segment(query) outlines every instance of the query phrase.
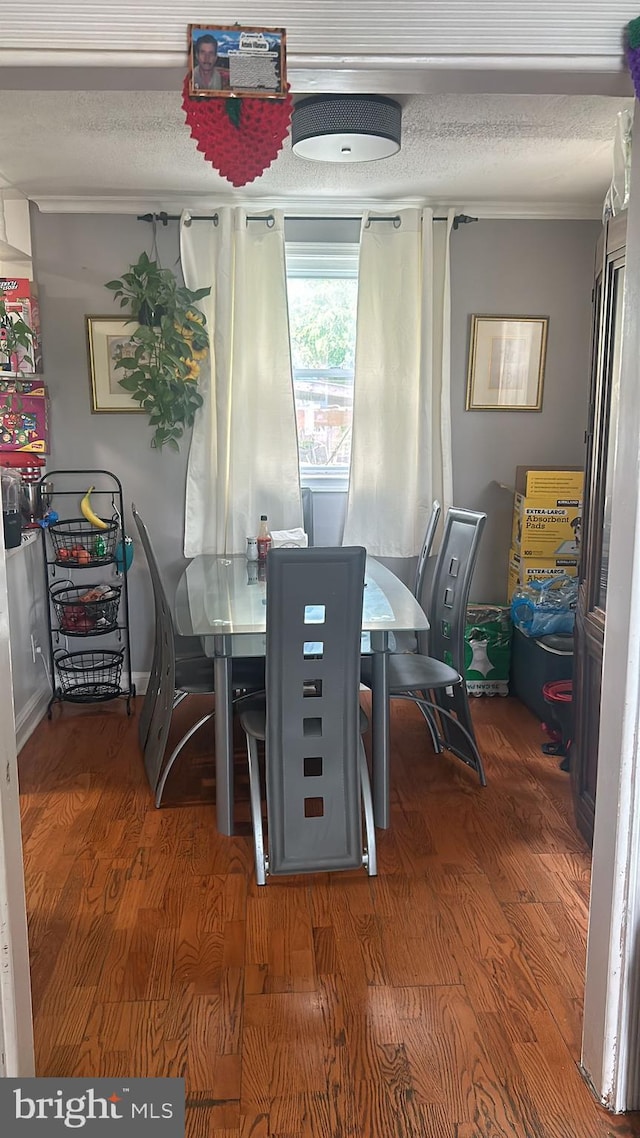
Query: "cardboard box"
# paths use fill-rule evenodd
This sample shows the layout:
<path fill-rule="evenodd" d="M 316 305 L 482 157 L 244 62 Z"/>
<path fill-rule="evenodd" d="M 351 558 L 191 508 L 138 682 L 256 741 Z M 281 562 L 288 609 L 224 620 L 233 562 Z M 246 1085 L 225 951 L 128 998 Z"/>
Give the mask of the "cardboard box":
<path fill-rule="evenodd" d="M 581 499 L 526 497 L 518 492 L 515 497 L 511 545 L 521 557 L 549 558 L 557 556 L 578 557 L 580 552 L 580 537 L 582 521 L 582 503 Z"/>
<path fill-rule="evenodd" d="M 9 318 L 21 318 L 34 333 L 33 352 L 26 353 L 22 348 L 11 360 L 5 357 L 0 357 L 0 373 L 32 375 L 42 371 L 42 357 L 40 323 L 40 314 L 37 287 L 33 282 L 25 278 L 0 278 L 0 294 L 4 301 Z M 28 353 L 32 358 L 32 363 L 28 362 L 25 357 Z"/>
<path fill-rule="evenodd" d="M 528 584 L 533 580 L 544 580 L 560 575 L 576 576 L 578 571 L 578 557 L 562 556 L 545 558 L 537 557 L 528 558 L 519 555 L 517 550 L 512 548 L 510 552 L 507 597 L 510 602 L 517 587 Z"/>
<path fill-rule="evenodd" d="M 0 393 L 0 451 L 18 451 L 44 453 L 48 452 L 48 400 L 45 395 L 30 395 L 18 393 Z"/>
<path fill-rule="evenodd" d="M 539 467 L 517 467 L 515 490 L 526 497 L 547 497 L 551 499 L 577 499 L 581 501 L 583 497 L 583 490 L 584 474 L 582 468 L 568 466 L 561 468 Z"/>
<path fill-rule="evenodd" d="M 473 695 L 508 695 L 512 625 L 508 606 L 474 604 L 467 607 L 465 632 L 465 680 L 467 691 Z"/>
<path fill-rule="evenodd" d="M 545 467 L 517 467 L 516 472 L 516 491 L 514 503 L 511 544 L 518 554 L 526 558 L 551 558 L 555 556 L 579 557 L 584 475 L 581 469 L 568 467 L 561 469 Z"/>

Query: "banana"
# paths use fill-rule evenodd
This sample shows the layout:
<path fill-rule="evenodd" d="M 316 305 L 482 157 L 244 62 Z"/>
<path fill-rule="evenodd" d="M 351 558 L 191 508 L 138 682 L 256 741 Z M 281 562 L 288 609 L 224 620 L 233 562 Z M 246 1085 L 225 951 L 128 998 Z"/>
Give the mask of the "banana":
<path fill-rule="evenodd" d="M 90 496 L 95 487 L 91 486 L 81 500 L 81 511 L 84 517 L 95 527 L 103 530 L 108 528 L 108 524 L 96 515 L 90 504 Z"/>

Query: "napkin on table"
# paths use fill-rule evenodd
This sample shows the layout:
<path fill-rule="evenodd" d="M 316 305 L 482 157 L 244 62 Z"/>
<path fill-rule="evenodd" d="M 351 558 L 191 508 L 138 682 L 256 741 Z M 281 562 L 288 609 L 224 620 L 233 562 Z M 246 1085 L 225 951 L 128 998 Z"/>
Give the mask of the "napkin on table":
<path fill-rule="evenodd" d="M 272 548 L 294 547 L 301 547 L 303 548 L 308 546 L 308 536 L 301 527 L 285 530 L 271 530 Z"/>

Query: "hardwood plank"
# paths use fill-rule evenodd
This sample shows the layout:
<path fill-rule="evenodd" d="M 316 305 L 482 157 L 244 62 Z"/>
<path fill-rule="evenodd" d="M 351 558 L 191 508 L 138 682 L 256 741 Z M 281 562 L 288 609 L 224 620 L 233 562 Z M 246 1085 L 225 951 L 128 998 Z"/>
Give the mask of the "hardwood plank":
<path fill-rule="evenodd" d="M 590 857 L 571 821 L 569 780 L 541 750 L 539 725 L 514 700 L 476 700 L 471 704 L 490 784 L 481 791 L 475 775 L 450 755 L 432 755 L 424 723 L 414 707 L 394 705 L 392 715 L 392 827 L 379 835 L 379 877 L 371 880 L 361 871 L 270 880 L 265 889 L 255 885 L 247 818 L 245 761 L 238 763 L 238 835 L 228 839 L 216 833 L 210 735 L 202 731 L 172 774 L 170 806 L 155 810 L 138 751 L 136 716 L 128 720 L 121 707 L 62 711 L 38 728 L 19 757 L 38 1074 L 47 1075 L 180 1075 L 186 1079 L 188 1138 L 362 1138 L 369 1135 L 440 1138 L 629 1138 L 640 1133 L 640 1115 L 614 1119 L 597 1105 L 578 1070 L 590 868 Z M 178 708 L 184 726 L 198 705 Z"/>

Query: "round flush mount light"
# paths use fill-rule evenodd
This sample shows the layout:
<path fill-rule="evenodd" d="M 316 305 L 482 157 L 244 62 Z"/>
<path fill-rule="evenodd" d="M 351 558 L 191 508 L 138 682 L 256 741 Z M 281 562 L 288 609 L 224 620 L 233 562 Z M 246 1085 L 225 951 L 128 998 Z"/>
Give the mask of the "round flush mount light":
<path fill-rule="evenodd" d="M 387 158 L 400 151 L 401 133 L 401 107 L 397 102 L 384 96 L 362 95 L 319 95 L 303 99 L 295 104 L 292 119 L 292 149 L 297 156 L 310 160 L 329 162 L 363 162 Z"/>

